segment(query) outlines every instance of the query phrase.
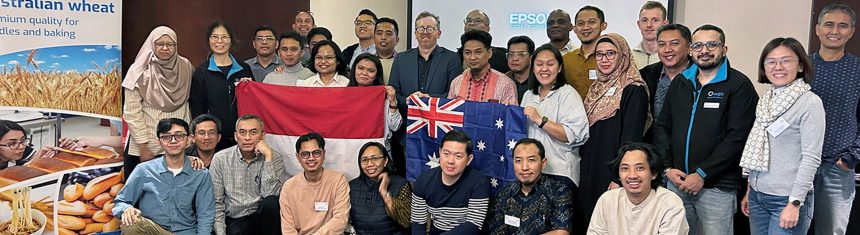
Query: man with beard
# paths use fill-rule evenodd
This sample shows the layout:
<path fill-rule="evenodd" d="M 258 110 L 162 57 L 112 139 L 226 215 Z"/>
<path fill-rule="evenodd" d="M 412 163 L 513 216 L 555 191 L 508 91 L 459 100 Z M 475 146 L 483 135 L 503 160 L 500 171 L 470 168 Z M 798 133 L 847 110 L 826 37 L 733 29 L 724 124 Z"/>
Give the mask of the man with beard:
<path fill-rule="evenodd" d="M 461 37 L 461 42 L 464 60 L 468 69 L 456 78 L 454 80 L 450 86 L 450 90 L 448 94 L 449 100 L 454 98 L 472 101 L 487 102 L 495 102 L 507 105 L 517 105 L 518 103 L 514 82 L 504 74 L 490 67 L 489 61 L 495 52 L 491 49 L 491 44 L 492 38 L 489 33 L 477 30 L 473 30 L 465 32 Z"/>
<path fill-rule="evenodd" d="M 742 185 L 739 163 L 746 140 L 755 119 L 755 107 L 759 98 L 748 76 L 730 67 L 729 62 L 725 55 L 728 49 L 725 43 L 725 34 L 719 27 L 705 24 L 694 31 L 690 47 L 693 60 L 695 64 L 672 80 L 667 92 L 660 116 L 654 127 L 655 141 L 659 154 L 664 156 L 667 167 L 664 173 L 669 181 L 666 187 L 677 194 L 684 202 L 686 216 L 694 234 L 733 234 L 733 218 L 737 208 L 736 192 Z"/>
<path fill-rule="evenodd" d="M 305 42 L 301 59 L 303 64 L 307 62 L 310 58 L 310 49 L 308 45 L 310 39 L 308 36 L 309 31 L 316 27 L 314 18 L 312 14 L 308 11 L 300 11 L 296 14 L 294 23 L 292 25 L 292 29 L 303 37 L 306 38 Z"/>
<path fill-rule="evenodd" d="M 574 30 L 582 43 L 581 47 L 563 56 L 563 65 L 565 69 L 565 79 L 580 95 L 584 99 L 593 81 L 597 79 L 597 70 L 596 57 L 594 56 L 597 40 L 608 25 L 605 21 L 604 12 L 600 9 L 590 5 L 581 8 L 576 14 Z"/>
<path fill-rule="evenodd" d="M 383 73 L 384 84 L 387 85 L 389 81 L 391 70 L 396 53 L 395 48 L 399 41 L 399 28 L 397 22 L 391 18 L 383 17 L 378 20 L 375 27 L 375 31 L 374 42 L 376 46 L 376 54 L 379 58 L 383 66 Z"/>
<path fill-rule="evenodd" d="M 274 71 L 281 63 L 280 58 L 274 53 L 278 45 L 276 37 L 275 38 L 276 32 L 272 27 L 265 25 L 255 28 L 255 35 L 253 39 L 253 46 L 256 52 L 256 56 L 245 61 L 251 68 L 255 81 L 262 81 L 266 75 Z"/>
<path fill-rule="evenodd" d="M 185 149 L 185 154 L 190 157 L 195 157 L 202 161 L 203 165 L 208 168 L 212 161 L 215 154 L 215 149 L 221 138 L 221 121 L 211 114 L 202 114 L 192 120 L 191 127 L 191 136 L 192 143 L 189 147 Z"/>
<path fill-rule="evenodd" d="M 551 39 L 549 43 L 558 48 L 561 54 L 564 55 L 577 49 L 578 48 L 574 41 L 570 39 L 570 33 L 575 28 L 568 13 L 561 9 L 556 9 L 549 14 L 546 24 L 548 38 Z"/>
<path fill-rule="evenodd" d="M 477 9 L 468 13 L 465 19 L 463 20 L 464 24 L 464 33 L 474 30 L 477 30 L 489 33 L 490 29 L 490 18 L 482 11 Z M 494 47 L 490 45 L 493 54 L 489 60 L 489 64 L 491 68 L 502 73 L 506 73 L 510 70 L 505 60 L 506 48 Z M 459 47 L 457 51 L 458 54 L 464 69 L 468 69 L 468 66 L 463 61 L 467 59 L 463 57 L 463 47 Z"/>
<path fill-rule="evenodd" d="M 359 40 L 359 42 L 350 46 L 346 47 L 343 51 L 344 58 L 348 59 L 347 67 L 351 67 L 353 64 L 356 57 L 362 53 L 376 54 L 376 47 L 374 39 L 375 31 L 375 26 L 378 19 L 377 15 L 368 9 L 362 9 L 354 21 L 354 31 L 356 36 Z"/>
<path fill-rule="evenodd" d="M 517 181 L 506 185 L 497 195 L 494 199 L 492 213 L 489 217 L 489 233 L 494 235 L 498 234 L 547 233 L 572 232 L 571 214 L 573 209 L 573 202 L 571 190 L 562 182 L 550 177 L 545 177 L 541 172 L 547 163 L 543 144 L 537 140 L 529 138 L 523 138 L 515 144 L 513 152 L 513 168 Z"/>

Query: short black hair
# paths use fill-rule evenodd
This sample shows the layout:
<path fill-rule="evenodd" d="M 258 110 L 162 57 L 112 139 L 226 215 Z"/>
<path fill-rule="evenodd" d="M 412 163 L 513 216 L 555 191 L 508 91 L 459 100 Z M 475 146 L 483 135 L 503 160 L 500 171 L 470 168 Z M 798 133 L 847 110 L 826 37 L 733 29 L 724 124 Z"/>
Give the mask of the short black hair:
<path fill-rule="evenodd" d="M 356 77 L 355 79 L 356 74 L 357 64 L 361 61 L 367 59 L 373 62 L 376 70 L 376 74 L 371 86 L 384 85 L 384 69 L 382 64 L 378 56 L 371 54 L 367 53 L 363 53 L 358 55 L 355 60 L 351 67 L 348 86 L 359 86 Z"/>
<path fill-rule="evenodd" d="M 181 126 L 188 134 L 189 128 L 189 126 L 187 122 L 181 119 L 177 118 L 164 118 L 166 119 L 162 119 L 158 122 L 157 127 L 156 137 L 159 137 L 160 135 L 169 131 L 172 129 L 173 125 L 177 125 Z"/>
<path fill-rule="evenodd" d="M 27 131 L 21 126 L 17 123 L 9 120 L 0 120 L 0 137 L 4 136 L 6 134 L 11 131 L 20 131 L 27 135 Z"/>
<path fill-rule="evenodd" d="M 308 133 L 303 135 L 298 138 L 295 145 L 297 154 L 299 152 L 301 148 L 301 144 L 308 141 L 315 140 L 319 147 L 324 150 L 325 148 L 325 141 L 322 135 L 316 132 L 310 132 Z"/>
<path fill-rule="evenodd" d="M 326 40 L 332 40 L 332 33 L 327 28 L 323 27 L 314 27 L 309 31 L 307 36 L 307 40 L 310 41 L 312 37 L 319 34 L 326 37 Z"/>
<path fill-rule="evenodd" d="M 521 145 L 526 145 L 531 144 L 535 145 L 538 149 L 538 154 L 541 158 L 542 159 L 546 158 L 545 155 L 545 149 L 542 143 L 538 140 L 531 138 L 524 138 L 522 139 L 521 139 L 515 144 L 514 149 L 515 150 Z"/>
<path fill-rule="evenodd" d="M 620 182 L 620 178 L 619 171 L 621 162 L 625 154 L 632 151 L 641 151 L 645 153 L 650 170 L 652 175 L 657 177 L 651 181 L 651 188 L 656 190 L 658 186 L 662 183 L 663 164 L 662 159 L 657 153 L 654 146 L 650 144 L 639 142 L 626 142 L 618 149 L 616 158 L 609 163 L 614 173 L 612 177 L 614 180 Z"/>
<path fill-rule="evenodd" d="M 456 142 L 466 144 L 466 151 L 467 155 L 472 155 L 473 153 L 474 144 L 468 134 L 461 130 L 454 129 L 445 134 L 445 135 L 440 143 L 440 150 L 444 146 L 445 142 Z"/>
<path fill-rule="evenodd" d="M 688 27 L 685 26 L 681 24 L 673 23 L 669 24 L 659 27 L 657 31 L 657 37 L 659 37 L 661 33 L 665 31 L 674 30 L 678 31 L 681 35 L 687 42 L 688 44 L 692 42 L 691 33 Z"/>
<path fill-rule="evenodd" d="M 512 44 L 523 43 L 525 43 L 527 46 L 529 54 L 533 54 L 533 53 L 535 49 L 535 44 L 533 40 L 529 37 L 525 35 L 521 35 L 519 36 L 515 36 L 509 39 L 507 43 L 507 49 L 509 50 Z"/>
<path fill-rule="evenodd" d="M 196 133 L 196 126 L 201 123 L 203 122 L 210 121 L 214 122 L 216 126 L 216 129 L 219 134 L 222 133 L 222 124 L 220 120 L 215 116 L 207 113 L 204 113 L 194 118 L 191 123 L 190 128 L 190 132 L 192 133 Z"/>
<path fill-rule="evenodd" d="M 549 51 L 553 53 L 556 60 L 560 68 L 559 72 L 556 78 L 556 80 L 551 89 L 552 90 L 556 90 L 562 87 L 567 84 L 565 76 L 565 66 L 563 66 L 563 58 L 559 50 L 553 44 L 547 43 L 535 49 L 532 57 L 530 67 L 534 71 L 535 67 L 534 63 L 537 57 L 537 54 L 543 51 Z M 530 88 L 529 88 L 535 95 L 539 95 L 539 90 L 541 85 L 539 81 L 538 83 L 534 72 L 533 72 L 529 74 L 529 79 L 533 81 Z"/>
<path fill-rule="evenodd" d="M 786 38 L 779 37 L 772 40 L 766 44 L 762 51 L 759 59 L 758 68 L 759 69 L 758 82 L 762 83 L 771 84 L 766 75 L 764 63 L 768 54 L 779 46 L 784 46 L 793 52 L 798 58 L 799 65 L 802 69 L 802 71 L 798 71 L 795 79 L 802 79 L 806 84 L 811 84 L 814 78 L 813 63 L 811 59 L 807 56 L 806 51 L 801 43 L 795 39 L 790 37 Z"/>
<path fill-rule="evenodd" d="M 272 35 L 278 35 L 277 31 L 273 28 L 270 26 L 266 25 L 262 25 L 257 27 L 256 28 L 254 32 L 254 37 L 256 37 L 256 34 L 261 31 L 268 31 L 272 32 Z"/>
<path fill-rule="evenodd" d="M 389 23 L 393 25 L 394 29 L 395 36 L 397 36 L 399 33 L 399 28 L 398 23 L 394 19 L 386 17 L 382 17 L 384 18 L 380 18 L 376 21 L 375 28 L 377 28 L 379 24 L 384 23 Z"/>
<path fill-rule="evenodd" d="M 362 9 L 356 17 L 356 18 L 361 15 L 368 15 L 372 17 L 374 21 L 375 24 L 377 20 L 378 22 L 378 18 L 376 14 L 372 11 L 368 9 Z"/>
<path fill-rule="evenodd" d="M 466 42 L 472 40 L 476 40 L 484 44 L 484 47 L 488 49 L 491 47 L 492 37 L 489 33 L 484 31 L 478 30 L 471 30 L 462 34 L 460 38 L 461 44 L 461 46 L 464 46 Z"/>
<path fill-rule="evenodd" d="M 693 33 L 694 34 L 697 32 L 705 30 L 709 30 L 716 31 L 720 34 L 720 42 L 724 44 L 725 44 L 726 40 L 725 34 L 723 30 L 717 26 L 709 24 L 705 24 L 697 28 Z"/>
<path fill-rule="evenodd" d="M 207 31 L 206 38 L 206 42 L 208 42 L 210 37 L 216 28 L 221 27 L 223 27 L 227 33 L 231 40 L 230 39 L 231 48 L 233 48 L 233 46 L 237 45 L 241 42 L 234 35 L 234 34 L 230 26 L 225 23 L 221 21 L 215 21 L 208 26 Z"/>
<path fill-rule="evenodd" d="M 291 32 L 286 32 L 280 35 L 279 42 L 285 39 L 292 39 L 297 41 L 301 47 L 301 45 L 305 45 L 307 43 L 305 40 L 305 38 L 298 33 L 296 32 Z M 302 49 L 304 49 L 303 48 L 299 48 Z"/>
<path fill-rule="evenodd" d="M 386 165 L 382 168 L 383 172 L 392 172 L 393 170 L 393 162 L 391 157 L 390 156 L 388 151 L 382 143 L 372 141 L 364 144 L 360 149 L 358 153 L 358 158 L 359 168 L 361 168 L 361 157 L 364 153 L 369 147 L 377 147 L 380 151 L 386 161 Z M 363 174 L 363 170 L 362 173 L 360 174 Z"/>
<path fill-rule="evenodd" d="M 314 65 L 315 59 L 318 53 L 319 49 L 323 46 L 328 46 L 332 47 L 333 51 L 334 51 L 337 63 L 336 73 L 341 75 L 345 75 L 348 67 L 347 64 L 350 61 L 346 61 L 344 56 L 341 50 L 335 42 L 328 40 L 324 40 L 317 43 L 311 51 L 310 58 L 310 63 L 311 65 L 309 69 L 314 73 L 318 73 Z"/>
<path fill-rule="evenodd" d="M 574 18 L 574 22 L 578 19 L 578 15 L 582 12 L 587 10 L 591 10 L 596 12 L 597 15 L 599 20 L 601 21 L 600 23 L 606 22 L 605 21 L 605 16 L 603 11 L 599 8 L 594 6 L 588 5 L 586 5 L 578 10 Z"/>

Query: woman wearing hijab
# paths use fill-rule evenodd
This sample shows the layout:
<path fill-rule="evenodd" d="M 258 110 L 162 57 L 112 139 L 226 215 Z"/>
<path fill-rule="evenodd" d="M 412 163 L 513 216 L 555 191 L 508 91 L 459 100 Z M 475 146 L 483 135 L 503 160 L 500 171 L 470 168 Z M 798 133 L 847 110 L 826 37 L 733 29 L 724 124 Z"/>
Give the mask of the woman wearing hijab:
<path fill-rule="evenodd" d="M 209 27 L 206 35 L 210 51 L 209 59 L 198 65 L 193 74 L 189 104 L 191 112 L 194 117 L 207 113 L 215 116 L 223 123 L 222 130 L 222 137 L 216 147 L 216 152 L 237 144 L 234 135 L 236 122 L 238 118 L 238 113 L 235 92 L 236 85 L 241 81 L 254 81 L 249 64 L 236 60 L 230 53 L 231 46 L 238 42 L 229 26 L 221 22 L 214 22 Z"/>
<path fill-rule="evenodd" d="M 384 73 L 382 63 L 376 55 L 364 53 L 357 56 L 353 65 L 352 64 L 349 80 L 349 86 L 383 86 L 383 75 Z M 384 135 L 385 144 L 385 148 L 390 150 L 390 139 L 394 131 L 400 128 L 402 121 L 402 117 L 397 109 L 397 101 L 393 87 L 389 86 L 385 86 L 386 94 L 385 112 L 386 128 Z"/>
<path fill-rule="evenodd" d="M 595 205 L 600 196 L 608 189 L 618 187 L 617 183 L 610 183 L 613 176 L 609 163 L 616 155 L 617 150 L 626 142 L 641 142 L 643 136 L 648 115 L 648 95 L 646 85 L 635 65 L 630 49 L 625 39 L 617 34 L 612 33 L 599 37 L 595 51 L 598 73 L 597 80 L 591 85 L 584 101 L 584 105 L 588 118 L 590 137 L 581 149 L 582 157 L 582 174 L 583 178 L 579 189 L 578 206 L 582 209 L 581 213 L 585 218 L 585 224 L 589 222 Z"/>
<path fill-rule="evenodd" d="M 357 234 L 391 234 L 395 235 L 407 233 L 410 224 L 411 194 L 410 184 L 401 176 L 389 174 L 389 153 L 382 144 L 377 142 L 368 142 L 360 148 L 358 161 L 361 172 L 359 177 L 350 181 L 350 224 Z"/>
<path fill-rule="evenodd" d="M 193 66 L 189 61 L 178 53 L 178 42 L 176 34 L 170 27 L 160 26 L 152 30 L 129 69 L 122 84 L 125 98 L 123 117 L 128 126 L 129 138 L 124 159 L 125 175 L 129 175 L 136 165 L 141 162 L 146 161 L 163 152 L 156 137 L 156 126 L 159 120 L 166 118 L 177 118 L 189 121 L 190 117 L 188 102 Z"/>
<path fill-rule="evenodd" d="M 756 107 L 756 118 L 743 151 L 740 166 L 749 174 L 747 192 L 741 202 L 742 212 L 749 217 L 751 234 L 807 234 L 814 211 L 813 181 L 821 162 L 822 149 L 825 133 L 825 111 L 820 97 L 810 91 L 813 78 L 813 65 L 801 43 L 793 38 L 777 38 L 770 41 L 764 48 L 760 56 L 758 82 L 772 85 L 760 98 Z M 843 171 L 835 166 L 825 171 Z"/>

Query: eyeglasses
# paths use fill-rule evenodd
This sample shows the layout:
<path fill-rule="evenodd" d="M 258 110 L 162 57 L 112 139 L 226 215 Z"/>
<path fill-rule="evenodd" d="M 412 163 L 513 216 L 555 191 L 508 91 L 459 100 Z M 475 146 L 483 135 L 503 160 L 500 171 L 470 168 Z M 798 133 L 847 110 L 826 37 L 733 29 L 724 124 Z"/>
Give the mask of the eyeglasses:
<path fill-rule="evenodd" d="M 260 132 L 260 130 L 256 129 L 247 130 L 241 129 L 243 130 L 239 130 L 236 132 L 240 135 L 239 136 L 245 137 L 249 135 L 251 136 L 255 136 L 259 134 Z"/>
<path fill-rule="evenodd" d="M 776 68 L 777 64 L 781 64 L 782 66 L 786 66 L 800 60 L 794 58 L 788 57 L 783 57 L 778 59 L 774 58 L 771 58 L 765 59 L 763 65 L 767 68 L 771 69 Z"/>
<path fill-rule="evenodd" d="M 16 141 L 11 141 L 6 143 L 8 144 L 0 144 L 0 147 L 6 147 L 12 149 L 16 149 L 20 147 L 25 147 L 30 145 L 31 141 L 29 138 L 21 138 L 23 139 Z"/>
<path fill-rule="evenodd" d="M 301 50 L 299 47 L 280 47 L 278 50 L 282 52 L 297 52 Z"/>
<path fill-rule="evenodd" d="M 466 24 L 481 24 L 485 25 L 487 24 L 483 19 L 479 18 L 467 18 L 462 21 Z"/>
<path fill-rule="evenodd" d="M 602 52 L 596 52 L 595 55 L 596 59 L 598 59 L 598 60 L 602 58 L 609 60 L 613 60 L 616 58 L 617 52 L 612 50 L 608 50 L 610 51 Z"/>
<path fill-rule="evenodd" d="M 202 130 L 200 131 L 195 132 L 195 136 L 199 136 L 203 137 L 208 136 L 212 137 L 213 136 L 217 136 L 218 134 L 218 132 L 214 130 L 208 131 L 209 132 L 205 131 Z"/>
<path fill-rule="evenodd" d="M 376 164 L 381 164 L 383 159 L 386 159 L 382 156 L 372 155 L 369 157 L 363 157 L 360 161 L 361 165 L 367 165 L 371 162 L 375 163 Z"/>
<path fill-rule="evenodd" d="M 227 35 L 210 35 L 209 40 L 214 41 L 230 41 L 231 39 L 231 37 Z"/>
<path fill-rule="evenodd" d="M 327 61 L 332 62 L 330 61 L 335 61 L 336 57 L 334 56 L 316 56 L 315 59 L 317 61 Z"/>
<path fill-rule="evenodd" d="M 370 26 L 374 24 L 374 22 L 369 20 L 366 21 L 356 20 L 352 23 L 357 26 Z"/>
<path fill-rule="evenodd" d="M 529 52 L 525 51 L 520 51 L 518 52 L 510 52 L 506 53 L 506 57 L 509 59 L 516 58 L 524 58 L 528 56 L 529 54 Z"/>
<path fill-rule="evenodd" d="M 275 39 L 275 37 L 273 36 L 257 36 L 253 39 L 255 39 L 255 41 L 274 41 Z"/>
<path fill-rule="evenodd" d="M 156 49 L 166 48 L 171 49 L 176 47 L 176 43 L 156 43 L 154 44 Z"/>
<path fill-rule="evenodd" d="M 312 155 L 314 158 L 318 158 L 322 155 L 323 151 L 319 149 L 311 151 L 305 151 L 299 152 L 299 157 L 300 157 L 305 160 L 309 159 Z"/>
<path fill-rule="evenodd" d="M 719 47 L 723 45 L 723 43 L 722 42 L 714 41 L 710 41 L 706 42 L 696 42 L 690 45 L 690 48 L 695 51 L 700 51 L 705 47 L 709 50 L 714 50 Z"/>
<path fill-rule="evenodd" d="M 185 140 L 187 138 L 188 134 L 184 133 L 176 133 L 178 134 L 168 135 L 161 135 L 158 137 L 160 141 L 164 142 L 181 141 Z"/>
<path fill-rule="evenodd" d="M 426 26 L 422 27 L 416 27 L 415 30 L 416 32 L 421 33 L 432 33 L 436 32 L 437 28 L 435 27 L 429 26 Z"/>

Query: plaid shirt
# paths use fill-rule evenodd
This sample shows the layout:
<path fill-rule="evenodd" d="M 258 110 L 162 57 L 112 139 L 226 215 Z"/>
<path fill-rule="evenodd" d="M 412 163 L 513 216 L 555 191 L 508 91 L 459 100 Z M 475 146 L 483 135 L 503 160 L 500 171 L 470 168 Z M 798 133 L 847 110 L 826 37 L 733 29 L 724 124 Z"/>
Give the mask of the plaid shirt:
<path fill-rule="evenodd" d="M 272 159 L 266 163 L 264 156 L 258 154 L 250 164 L 243 159 L 237 145 L 217 152 L 214 156 L 209 169 L 211 174 L 214 189 L 215 201 L 215 230 L 217 235 L 226 234 L 225 216 L 232 218 L 238 218 L 255 213 L 261 200 L 267 196 L 278 195 L 285 179 L 285 174 L 283 158 L 280 153 L 272 151 Z"/>

